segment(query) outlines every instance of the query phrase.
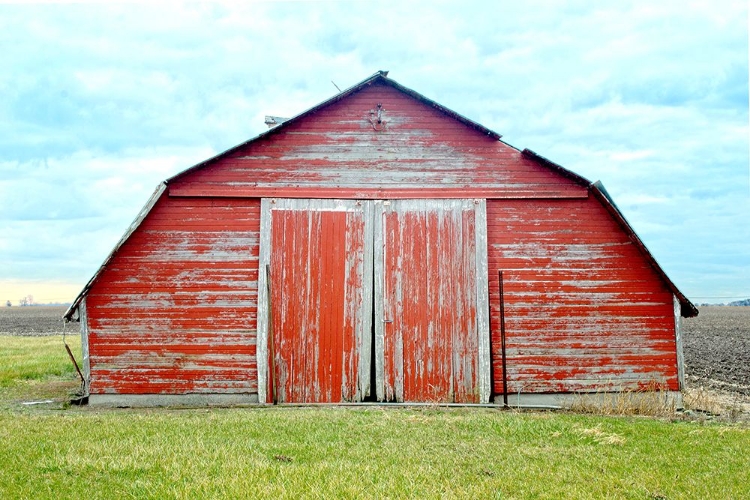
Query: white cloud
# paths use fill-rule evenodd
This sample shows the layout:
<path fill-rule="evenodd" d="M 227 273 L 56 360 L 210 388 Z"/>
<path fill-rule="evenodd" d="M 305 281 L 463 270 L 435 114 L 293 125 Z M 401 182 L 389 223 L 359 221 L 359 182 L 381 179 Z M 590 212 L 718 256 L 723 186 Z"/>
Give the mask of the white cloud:
<path fill-rule="evenodd" d="M 739 295 L 750 294 L 748 263 L 725 257 L 749 250 L 741 235 L 748 235 L 748 73 L 747 6 L 745 1 L 689 2 L 684 1 L 595 3 L 585 1 L 505 3 L 396 2 L 385 0 L 376 3 L 324 2 L 184 2 L 125 4 L 0 5 L 0 51 L 4 59 L 0 90 L 0 219 L 12 229 L 0 237 L 0 260 L 55 242 L 60 250 L 53 256 L 30 254 L 27 267 L 0 267 L 0 277 L 27 272 L 48 280 L 73 275 L 83 283 L 103 259 L 160 180 L 264 131 L 263 115 L 293 116 L 336 93 L 334 83 L 344 89 L 379 69 L 390 70 L 392 78 L 497 131 L 511 144 L 532 149 L 592 180 L 600 179 L 673 279 L 689 294 L 718 295 L 729 288 Z"/>

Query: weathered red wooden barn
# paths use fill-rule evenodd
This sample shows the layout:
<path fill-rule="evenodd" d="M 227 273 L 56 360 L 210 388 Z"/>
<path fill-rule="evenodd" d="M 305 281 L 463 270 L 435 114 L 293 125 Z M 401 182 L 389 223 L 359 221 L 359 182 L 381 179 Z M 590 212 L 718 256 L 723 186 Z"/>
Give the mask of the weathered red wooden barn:
<path fill-rule="evenodd" d="M 114 250 L 65 314 L 67 320 L 80 320 L 87 393 L 92 404 L 390 402 L 488 403 L 512 393 L 511 404 L 556 403 L 572 392 L 632 390 L 656 382 L 678 392 L 683 378 L 679 318 L 697 315 L 696 307 L 670 281 L 602 188 L 527 149 L 521 151 L 500 140 L 500 135 L 391 80 L 380 71 L 355 86 L 252 139 L 164 181 Z"/>

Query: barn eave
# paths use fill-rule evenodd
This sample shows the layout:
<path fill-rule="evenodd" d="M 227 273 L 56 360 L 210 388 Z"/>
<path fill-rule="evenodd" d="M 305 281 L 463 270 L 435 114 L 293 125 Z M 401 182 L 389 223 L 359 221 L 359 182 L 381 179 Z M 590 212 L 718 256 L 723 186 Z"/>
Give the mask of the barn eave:
<path fill-rule="evenodd" d="M 642 241 L 600 181 L 592 182 L 581 176 L 544 157 L 529 149 L 520 151 L 524 157 L 533 160 L 577 184 L 588 188 L 591 194 L 599 200 L 626 232 L 631 240 L 645 257 L 680 303 L 681 316 L 687 318 L 698 316 L 698 309 L 677 287 L 671 280 L 661 266 Z"/>
<path fill-rule="evenodd" d="M 587 188 L 591 185 L 591 181 L 573 172 L 550 160 L 527 148 L 521 151 L 522 156 L 532 160 L 555 172 L 579 185 Z"/>
<path fill-rule="evenodd" d="M 63 316 L 64 322 L 71 322 L 82 301 L 101 274 L 120 249 L 130 237 L 137 229 L 154 206 L 166 190 L 166 182 L 161 182 L 157 187 L 149 199 L 129 226 L 126 231 L 98 269 L 81 291 L 71 305 L 66 311 Z"/>
<path fill-rule="evenodd" d="M 604 187 L 604 186 L 599 180 L 590 185 L 590 192 L 605 208 L 610 213 L 626 232 L 631 240 L 645 257 L 649 263 L 664 282 L 680 303 L 680 312 L 681 316 L 687 318 L 698 316 L 698 309 L 677 287 L 668 276 L 656 259 L 651 253 L 632 227 Z"/>

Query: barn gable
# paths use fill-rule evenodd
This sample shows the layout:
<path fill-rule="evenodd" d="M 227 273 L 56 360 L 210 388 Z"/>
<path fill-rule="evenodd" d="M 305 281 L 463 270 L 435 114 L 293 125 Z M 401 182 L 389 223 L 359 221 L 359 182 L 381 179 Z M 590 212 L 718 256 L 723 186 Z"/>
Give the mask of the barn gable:
<path fill-rule="evenodd" d="M 89 390 L 102 402 L 136 394 L 165 397 L 199 393 L 218 402 L 442 401 L 486 402 L 502 392 L 547 393 L 628 389 L 656 381 L 675 391 L 680 387 L 679 315 L 693 317 L 698 311 L 664 273 L 603 188 L 528 150 L 521 151 L 500 140 L 500 135 L 404 87 L 379 72 L 351 88 L 252 139 L 166 180 L 67 312 L 65 319 L 81 318 Z"/>
<path fill-rule="evenodd" d="M 588 181 L 564 169 L 550 167 L 499 140 L 499 135 L 399 85 L 381 72 L 335 97 L 245 143 L 167 180 L 170 196 L 233 196 L 315 198 L 441 198 L 586 197 Z"/>

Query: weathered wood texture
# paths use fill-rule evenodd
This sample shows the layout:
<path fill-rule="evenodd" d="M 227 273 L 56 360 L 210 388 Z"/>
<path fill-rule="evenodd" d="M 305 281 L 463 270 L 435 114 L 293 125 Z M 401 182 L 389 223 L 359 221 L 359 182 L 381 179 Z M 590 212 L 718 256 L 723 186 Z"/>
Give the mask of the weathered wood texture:
<path fill-rule="evenodd" d="M 363 199 L 430 198 L 575 197 L 586 196 L 586 188 L 564 179 L 557 173 L 524 156 L 518 150 L 468 127 L 437 110 L 386 85 L 374 84 L 307 117 L 233 151 L 219 159 L 170 182 L 170 195 L 279 197 L 296 198 L 358 198 Z M 376 109 L 378 103 L 382 103 L 384 124 L 371 123 L 370 111 Z"/>
<path fill-rule="evenodd" d="M 370 202 L 312 200 L 274 200 L 269 203 L 271 223 L 270 248 L 272 327 L 269 331 L 273 344 L 272 362 L 278 402 L 329 402 L 362 401 L 369 393 L 370 372 L 372 259 L 371 257 Z"/>
<path fill-rule="evenodd" d="M 373 304 L 375 309 L 375 346 L 377 400 L 400 401 L 488 402 L 490 390 L 489 325 L 485 275 L 479 271 L 487 268 L 484 236 L 485 200 L 405 200 L 377 201 L 374 211 L 372 201 L 264 199 L 260 262 L 271 262 L 271 329 L 265 325 L 261 314 L 259 325 L 259 346 L 270 334 L 271 358 L 269 369 L 275 379 L 278 402 L 325 402 L 360 401 L 370 393 L 370 344 L 373 332 L 371 322 Z M 264 386 L 264 353 L 259 349 L 260 387 Z M 260 287 L 261 310 L 266 307 L 265 286 Z M 477 232 L 476 221 L 483 223 Z"/>
<path fill-rule="evenodd" d="M 381 77 L 335 102 L 320 107 L 167 181 L 158 202 L 118 249 L 84 292 L 92 394 L 258 393 L 259 401 L 269 401 L 271 381 L 275 380 L 282 401 L 360 401 L 370 390 L 370 340 L 375 342 L 377 398 L 404 401 L 485 401 L 502 390 L 497 270 L 504 271 L 509 391 L 543 393 L 634 388 L 657 382 L 679 389 L 673 294 L 678 292 L 645 256 L 613 208 L 610 214 L 586 181 L 534 154 L 521 152 L 414 95 L 391 86 Z M 277 219 L 270 216 L 272 200 L 287 203 Z M 271 298 L 266 291 L 265 264 L 271 265 Z M 487 210 L 473 211 L 463 206 L 475 201 Z"/>
<path fill-rule="evenodd" d="M 91 373 L 89 349 L 88 320 L 88 316 L 86 310 L 86 302 L 84 298 L 79 307 L 78 315 L 80 323 L 81 346 L 82 350 L 82 366 L 84 378 L 83 396 L 88 396 L 90 393 L 90 387 Z"/>
<path fill-rule="evenodd" d="M 163 195 L 130 238 L 125 242 L 89 290 L 86 300 L 87 331 L 92 394 L 121 393 L 137 394 L 226 393 L 256 393 L 256 303 L 258 262 L 259 200 L 243 199 L 171 198 Z"/>
<path fill-rule="evenodd" d="M 651 383 L 666 383 L 670 390 L 679 390 L 676 355 L 673 296 L 653 267 L 597 200 L 593 198 L 577 200 L 487 200 L 491 319 L 493 340 L 494 393 L 502 393 L 502 376 L 499 299 L 497 269 L 504 272 L 508 383 L 510 393 L 600 391 L 644 387 Z"/>
<path fill-rule="evenodd" d="M 416 402 L 424 401 L 476 403 L 487 401 L 489 390 L 483 401 L 480 370 L 489 373 L 489 359 L 483 359 L 485 366 L 480 365 L 480 343 L 487 338 L 487 326 L 477 315 L 486 309 L 479 305 L 480 298 L 488 299 L 477 292 L 487 285 L 478 275 L 477 238 L 484 236 L 484 229 L 476 227 L 476 212 L 479 202 L 484 209 L 484 202 L 468 200 L 394 200 L 379 204 L 382 210 L 376 220 L 376 245 L 375 254 L 376 362 L 378 366 L 378 396 L 380 400 Z"/>

